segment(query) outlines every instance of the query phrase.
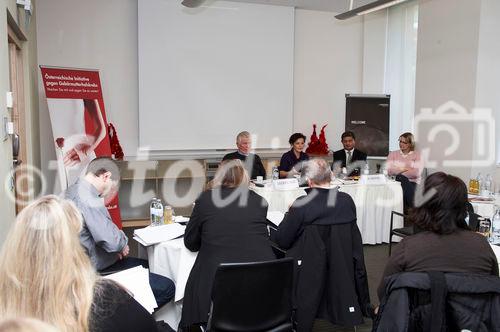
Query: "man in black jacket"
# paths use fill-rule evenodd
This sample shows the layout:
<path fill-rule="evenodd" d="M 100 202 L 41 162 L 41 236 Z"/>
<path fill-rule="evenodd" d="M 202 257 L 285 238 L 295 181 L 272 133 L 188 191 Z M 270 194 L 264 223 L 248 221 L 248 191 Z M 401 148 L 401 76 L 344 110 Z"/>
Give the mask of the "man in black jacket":
<path fill-rule="evenodd" d="M 275 242 L 283 249 L 287 250 L 286 256 L 295 257 L 298 283 L 296 287 L 297 327 L 298 332 L 311 331 L 314 319 L 318 317 L 329 320 L 333 324 L 345 326 L 354 326 L 363 323 L 363 316 L 368 316 L 371 308 L 361 235 L 356 223 L 356 208 L 352 199 L 348 194 L 340 192 L 335 188 L 330 188 L 331 171 L 327 162 L 321 159 L 314 159 L 305 163 L 303 172 L 311 189 L 306 196 L 298 198 L 292 205 L 275 234 Z"/>
<path fill-rule="evenodd" d="M 244 164 L 250 178 L 254 179 L 258 176 L 265 178 L 266 172 L 264 167 L 260 158 L 257 154 L 250 153 L 252 142 L 250 132 L 244 131 L 238 134 L 236 138 L 236 143 L 238 150 L 232 153 L 227 154 L 223 157 L 223 161 L 237 159 L 241 160 Z"/>
<path fill-rule="evenodd" d="M 349 176 L 359 176 L 361 173 L 361 166 L 366 164 L 367 157 L 366 153 L 356 149 L 355 146 L 355 134 L 351 131 L 345 131 L 341 136 L 341 141 L 343 145 L 343 149 L 334 152 L 333 157 L 333 166 L 335 170 L 346 167 Z"/>

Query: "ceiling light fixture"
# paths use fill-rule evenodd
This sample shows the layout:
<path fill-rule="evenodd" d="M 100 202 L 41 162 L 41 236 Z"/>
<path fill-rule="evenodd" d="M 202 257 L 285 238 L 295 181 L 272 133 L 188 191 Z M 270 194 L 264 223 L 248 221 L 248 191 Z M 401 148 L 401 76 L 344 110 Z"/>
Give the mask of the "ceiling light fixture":
<path fill-rule="evenodd" d="M 184 6 L 190 8 L 196 8 L 202 5 L 205 0 L 184 0 L 180 3 Z"/>
<path fill-rule="evenodd" d="M 366 5 L 361 6 L 354 9 L 350 9 L 349 11 L 339 14 L 335 16 L 336 19 L 343 20 L 357 16 L 363 15 L 384 9 L 398 4 L 408 0 L 378 0 L 373 2 Z"/>

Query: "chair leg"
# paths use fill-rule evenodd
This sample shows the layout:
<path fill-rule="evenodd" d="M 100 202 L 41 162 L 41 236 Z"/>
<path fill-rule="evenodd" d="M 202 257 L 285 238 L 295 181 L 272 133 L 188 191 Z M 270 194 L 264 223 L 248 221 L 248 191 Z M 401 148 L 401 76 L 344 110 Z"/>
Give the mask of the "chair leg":
<path fill-rule="evenodd" d="M 389 239 L 389 253 L 388 255 L 390 258 L 391 254 L 392 242 L 392 234 Z"/>

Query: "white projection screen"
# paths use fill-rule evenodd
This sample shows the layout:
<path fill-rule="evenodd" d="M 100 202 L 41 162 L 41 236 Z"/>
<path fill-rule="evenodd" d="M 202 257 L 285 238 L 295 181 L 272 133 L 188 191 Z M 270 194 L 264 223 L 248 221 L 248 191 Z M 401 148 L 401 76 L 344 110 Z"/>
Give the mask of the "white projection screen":
<path fill-rule="evenodd" d="M 242 3 L 226 1 L 207 1 L 205 6 L 194 9 L 183 7 L 180 0 L 138 0 L 139 116 L 140 145 L 155 151 L 175 151 L 235 148 L 235 135 L 240 131 L 247 130 L 256 135 L 254 148 L 279 148 L 288 147 L 288 138 L 292 131 L 293 113 L 293 79 L 294 9 L 290 7 Z"/>

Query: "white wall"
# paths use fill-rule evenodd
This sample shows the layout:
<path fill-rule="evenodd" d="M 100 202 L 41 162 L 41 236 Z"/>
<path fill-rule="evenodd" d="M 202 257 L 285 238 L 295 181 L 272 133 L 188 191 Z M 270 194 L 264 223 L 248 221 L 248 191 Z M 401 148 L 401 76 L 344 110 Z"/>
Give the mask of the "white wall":
<path fill-rule="evenodd" d="M 39 38 L 38 47 L 39 64 L 70 67 L 97 68 L 101 70 L 101 76 L 108 120 L 115 123 L 126 156 L 136 156 L 138 141 L 137 33 L 137 5 L 135 0 L 109 0 L 104 2 L 97 0 L 91 0 L 83 2 L 75 0 L 53 0 L 39 4 L 37 22 Z M 318 124 L 329 123 L 327 137 L 332 148 L 340 147 L 338 138 L 344 127 L 344 92 L 359 93 L 362 88 L 363 25 L 361 20 L 356 19 L 343 22 L 335 20 L 332 13 L 297 10 L 295 34 L 294 115 L 294 130 L 303 132 L 309 137 L 313 121 Z M 42 85 L 39 83 L 40 101 L 40 123 L 42 154 L 42 164 L 46 174 L 48 162 L 56 158 L 51 143 L 52 136 L 48 112 Z"/>
<path fill-rule="evenodd" d="M 293 130 L 303 132 L 309 139 L 313 122 L 319 126 L 328 123 L 326 133 L 329 146 L 334 150 L 340 148 L 340 135 L 344 129 L 345 119 L 345 93 L 355 93 L 383 91 L 384 78 L 379 76 L 384 72 L 385 27 L 386 11 L 365 17 L 366 22 L 378 29 L 365 29 L 363 19 L 356 18 L 346 21 L 335 20 L 332 13 L 296 9 L 295 16 L 294 89 L 294 103 Z M 75 0 L 52 0 L 39 4 L 37 25 L 38 29 L 38 56 L 40 65 L 49 65 L 100 69 L 108 120 L 116 125 L 121 143 L 127 157 L 137 156 L 138 139 L 137 32 L 137 0 L 89 0 L 84 2 Z M 39 83 L 40 103 L 40 127 L 43 171 L 53 182 L 55 178 L 54 171 L 48 171 L 48 162 L 55 159 L 50 122 L 43 87 Z"/>
<path fill-rule="evenodd" d="M 42 65 L 99 69 L 103 88 L 103 94 L 108 122 L 114 123 L 118 131 L 120 141 L 126 155 L 136 155 L 138 143 L 138 78 L 137 55 L 137 0 L 90 0 L 86 1 L 70 0 L 52 0 L 50 1 L 41 1 L 37 9 L 38 49 L 38 62 Z M 48 162 L 55 159 L 50 121 L 44 90 L 40 79 L 39 86 L 40 122 L 42 169 L 49 179 L 49 192 L 55 180 L 55 171 L 48 171 Z"/>
<path fill-rule="evenodd" d="M 318 125 L 318 136 L 320 127 L 327 123 L 326 136 L 328 140 L 329 148 L 334 150 L 340 148 L 340 135 L 343 131 L 345 126 L 345 93 L 358 93 L 362 92 L 363 62 L 363 27 L 362 20 L 358 18 L 346 21 L 339 21 L 334 19 L 331 13 L 316 11 L 296 10 L 295 21 L 294 105 L 294 131 L 305 133 L 309 140 L 313 122 Z"/>
<path fill-rule="evenodd" d="M 385 94 L 386 92 L 384 81 L 385 81 L 386 70 L 385 66 L 386 58 L 386 49 L 388 29 L 388 10 L 382 10 L 363 17 L 363 83 L 362 92 L 366 94 Z"/>
<path fill-rule="evenodd" d="M 416 81 L 415 104 L 415 115 L 421 114 L 421 108 L 430 108 L 435 110 L 443 104 L 451 100 L 461 105 L 469 112 L 475 105 L 479 24 L 480 2 L 465 0 L 434 0 L 432 1 L 421 1 L 419 5 L 419 16 Z M 460 149 L 452 155 L 446 155 L 446 150 L 453 142 L 452 137 L 444 132 L 440 133 L 433 142 L 425 141 L 427 134 L 437 123 L 426 122 L 416 128 L 417 137 L 421 148 L 431 150 L 429 159 L 436 162 L 436 166 L 431 168 L 450 172 L 468 181 L 471 170 L 471 166 L 455 167 L 445 166 L 443 161 L 453 159 L 470 161 L 472 159 L 473 135 L 474 129 L 472 125 L 463 123 L 454 125 L 460 132 Z"/>
<path fill-rule="evenodd" d="M 476 121 L 481 117 L 477 107 L 491 108 L 498 120 L 500 109 L 500 98 L 496 87 L 500 86 L 500 69 L 498 65 L 500 57 L 500 47 L 498 43 L 498 33 L 500 29 L 500 3 L 495 0 L 470 1 L 466 0 L 435 0 L 420 2 L 418 42 L 415 114 L 420 114 L 422 108 L 430 108 L 434 110 L 444 103 L 451 100 L 464 107 L 466 114 L 474 118 L 474 122 L 457 123 L 451 116 L 450 121 L 458 131 L 459 141 L 457 152 L 447 156 L 446 149 L 452 145 L 454 140 L 444 132 L 436 136 L 435 142 L 426 144 L 431 152 L 430 159 L 437 162 L 435 170 L 442 170 L 455 174 L 467 182 L 470 177 L 475 177 L 478 172 L 487 173 L 495 172 L 495 154 L 494 147 L 490 152 L 489 147 L 498 142 L 499 127 L 491 128 L 492 119 Z M 425 136 L 437 123 L 428 123 L 417 130 Z M 460 160 L 467 161 L 461 166 L 447 166 L 448 160 Z M 486 137 L 489 133 L 494 135 L 490 138 Z M 457 111 L 450 108 L 451 112 Z M 484 165 L 476 164 L 480 162 Z"/>
<path fill-rule="evenodd" d="M 495 139 L 489 143 L 495 145 L 496 158 L 495 160 L 500 166 L 500 94 L 498 90 L 500 86 L 500 44 L 498 38 L 500 31 L 500 1 L 496 0 L 482 0 L 481 4 L 479 34 L 477 63 L 476 94 L 476 107 L 484 107 L 492 110 L 495 121 Z M 494 173 L 494 164 L 489 167 L 485 167 L 481 169 L 471 169 L 471 175 L 478 171 L 485 173 Z M 500 187 L 500 179 L 498 179 L 498 184 Z M 477 156 L 477 150 L 474 155 Z"/>

